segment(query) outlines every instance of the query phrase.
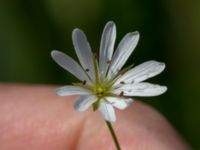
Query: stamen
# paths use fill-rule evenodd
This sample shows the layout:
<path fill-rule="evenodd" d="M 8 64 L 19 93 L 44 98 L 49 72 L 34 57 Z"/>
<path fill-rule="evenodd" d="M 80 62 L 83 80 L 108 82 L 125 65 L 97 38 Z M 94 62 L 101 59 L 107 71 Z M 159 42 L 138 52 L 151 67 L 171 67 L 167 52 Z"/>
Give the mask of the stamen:
<path fill-rule="evenodd" d="M 127 72 L 124 72 L 126 71 L 122 72 L 119 74 L 123 75 Z"/>
<path fill-rule="evenodd" d="M 119 96 L 122 97 L 124 96 L 124 92 L 122 91 Z"/>
<path fill-rule="evenodd" d="M 88 82 L 85 80 L 82 82 L 83 84 L 84 85 Z"/>
<path fill-rule="evenodd" d="M 108 59 L 107 64 L 111 64 L 111 60 L 109 60 Z"/>
<path fill-rule="evenodd" d="M 120 84 L 125 84 L 125 82 L 123 81 L 121 81 Z"/>

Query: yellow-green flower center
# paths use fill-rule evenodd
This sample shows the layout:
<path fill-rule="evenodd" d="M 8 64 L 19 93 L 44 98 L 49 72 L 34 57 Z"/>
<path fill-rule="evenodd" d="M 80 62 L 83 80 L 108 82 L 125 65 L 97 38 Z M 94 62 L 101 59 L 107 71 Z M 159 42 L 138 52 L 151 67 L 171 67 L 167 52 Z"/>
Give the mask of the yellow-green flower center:
<path fill-rule="evenodd" d="M 97 84 L 95 88 L 94 89 L 94 94 L 98 96 L 96 97 L 101 97 L 101 98 L 105 96 L 107 96 L 105 95 L 109 93 L 109 89 L 111 89 L 109 87 L 103 84 Z"/>

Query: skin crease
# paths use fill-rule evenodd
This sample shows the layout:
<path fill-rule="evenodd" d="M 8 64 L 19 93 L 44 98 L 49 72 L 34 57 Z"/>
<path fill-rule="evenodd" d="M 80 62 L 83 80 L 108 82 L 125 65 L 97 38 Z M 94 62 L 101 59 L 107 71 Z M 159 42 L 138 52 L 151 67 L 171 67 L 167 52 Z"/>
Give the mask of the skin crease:
<path fill-rule="evenodd" d="M 52 86 L 34 85 L 0 84 L 0 150 L 79 150 L 91 150 L 95 149 L 102 150 L 116 150 L 110 134 L 104 121 L 101 117 L 98 111 L 94 112 L 90 109 L 83 113 L 77 112 L 74 110 L 73 105 L 75 97 L 60 97 L 55 94 L 56 87 Z M 166 120 L 163 116 L 149 106 L 138 101 L 135 101 L 132 105 L 125 110 L 121 111 L 117 111 L 117 121 L 113 125 L 120 142 L 122 150 L 189 150 L 191 149 Z"/>

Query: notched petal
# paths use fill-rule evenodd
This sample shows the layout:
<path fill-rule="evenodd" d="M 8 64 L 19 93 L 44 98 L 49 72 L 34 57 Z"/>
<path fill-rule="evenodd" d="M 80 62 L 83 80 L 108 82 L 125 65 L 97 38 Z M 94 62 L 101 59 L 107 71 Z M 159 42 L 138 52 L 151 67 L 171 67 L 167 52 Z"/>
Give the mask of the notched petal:
<path fill-rule="evenodd" d="M 108 67 L 111 61 L 110 61 L 113 54 L 113 52 L 116 36 L 116 27 L 114 22 L 113 21 L 109 21 L 105 26 L 102 34 L 100 47 L 99 56 L 100 54 L 99 59 L 99 65 L 100 71 L 102 78 L 104 78 L 106 74 Z"/>
<path fill-rule="evenodd" d="M 77 62 L 67 55 L 62 52 L 55 50 L 54 49 L 51 53 L 51 55 L 54 61 L 63 68 L 68 71 L 80 80 L 82 81 L 86 80 L 84 81 L 90 82 L 90 81 L 86 74 L 82 68 Z"/>
<path fill-rule="evenodd" d="M 103 100 L 101 100 L 100 103 L 99 107 L 99 111 L 100 111 L 103 118 L 107 121 L 111 122 L 115 122 L 116 121 L 116 117 L 114 109 L 112 105 L 108 103 L 107 103 Z"/>
<path fill-rule="evenodd" d="M 88 109 L 97 99 L 95 96 L 91 95 L 87 96 L 89 95 L 85 96 L 81 96 L 75 101 L 74 106 L 74 107 L 77 111 L 82 112 Z"/>
<path fill-rule="evenodd" d="M 154 84 L 153 84 L 142 82 L 143 83 L 127 84 L 118 88 L 113 91 L 114 94 L 120 94 L 123 90 L 123 95 L 126 96 L 147 96 L 145 97 L 152 96 L 157 96 L 163 94 L 165 91 L 166 93 L 167 88 L 166 86 L 162 86 Z"/>
<path fill-rule="evenodd" d="M 137 45 L 137 44 L 139 40 L 139 32 L 137 31 L 135 32 L 134 32 L 126 34 L 119 44 L 119 45 L 116 50 L 113 56 L 110 67 L 108 73 L 107 78 L 110 79 L 117 74 L 120 69 L 121 71 L 121 69 L 126 62 L 133 51 Z"/>
<path fill-rule="evenodd" d="M 135 83 L 137 83 L 143 81 L 147 79 L 155 76 L 159 74 L 164 70 L 165 66 L 165 64 L 164 63 L 151 60 L 152 61 L 148 61 L 141 64 L 135 67 L 128 71 L 117 80 L 114 85 L 121 84 L 119 83 L 123 81 L 130 84 Z"/>
<path fill-rule="evenodd" d="M 91 94 L 91 91 L 88 90 L 84 88 L 78 86 L 74 86 L 68 85 L 70 86 L 64 86 L 60 88 L 57 89 L 56 92 L 59 96 L 64 96 L 79 95 L 87 95 Z"/>
<path fill-rule="evenodd" d="M 105 99 L 112 105 L 117 108 L 123 110 L 129 106 L 134 100 L 130 98 L 125 98 L 111 97 L 106 97 Z"/>
<path fill-rule="evenodd" d="M 94 69 L 93 56 L 91 48 L 89 42 L 87 40 L 86 36 L 82 30 L 78 29 L 74 29 L 72 34 L 72 38 L 75 50 L 81 64 L 84 69 L 87 70 L 89 69 L 91 71 L 87 72 L 91 79 L 94 81 L 95 76 Z"/>

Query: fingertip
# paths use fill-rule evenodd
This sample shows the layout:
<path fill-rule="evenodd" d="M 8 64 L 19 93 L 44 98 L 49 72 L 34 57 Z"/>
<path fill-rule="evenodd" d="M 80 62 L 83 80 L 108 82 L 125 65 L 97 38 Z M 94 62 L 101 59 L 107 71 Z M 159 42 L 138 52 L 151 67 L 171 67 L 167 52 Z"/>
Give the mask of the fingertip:
<path fill-rule="evenodd" d="M 73 108 L 75 97 L 60 97 L 55 94 L 54 91 L 57 87 L 43 86 L 11 85 L 0 85 L 0 95 L 2 99 L 0 101 L 0 128 L 1 135 L 0 138 L 0 149 L 22 149 L 31 146 L 32 149 L 52 150 L 55 149 L 59 150 L 70 149 L 79 149 L 83 150 L 94 149 L 103 150 L 107 149 L 112 150 L 116 149 L 108 129 L 105 122 L 101 117 L 98 111 L 95 112 L 91 109 L 83 113 L 76 112 Z M 117 121 L 113 125 L 115 131 L 123 150 L 130 150 L 134 149 L 141 150 L 189 150 L 191 149 L 165 118 L 158 112 L 148 105 L 138 101 L 135 101 L 131 106 L 124 110 L 116 110 L 117 114 Z"/>

